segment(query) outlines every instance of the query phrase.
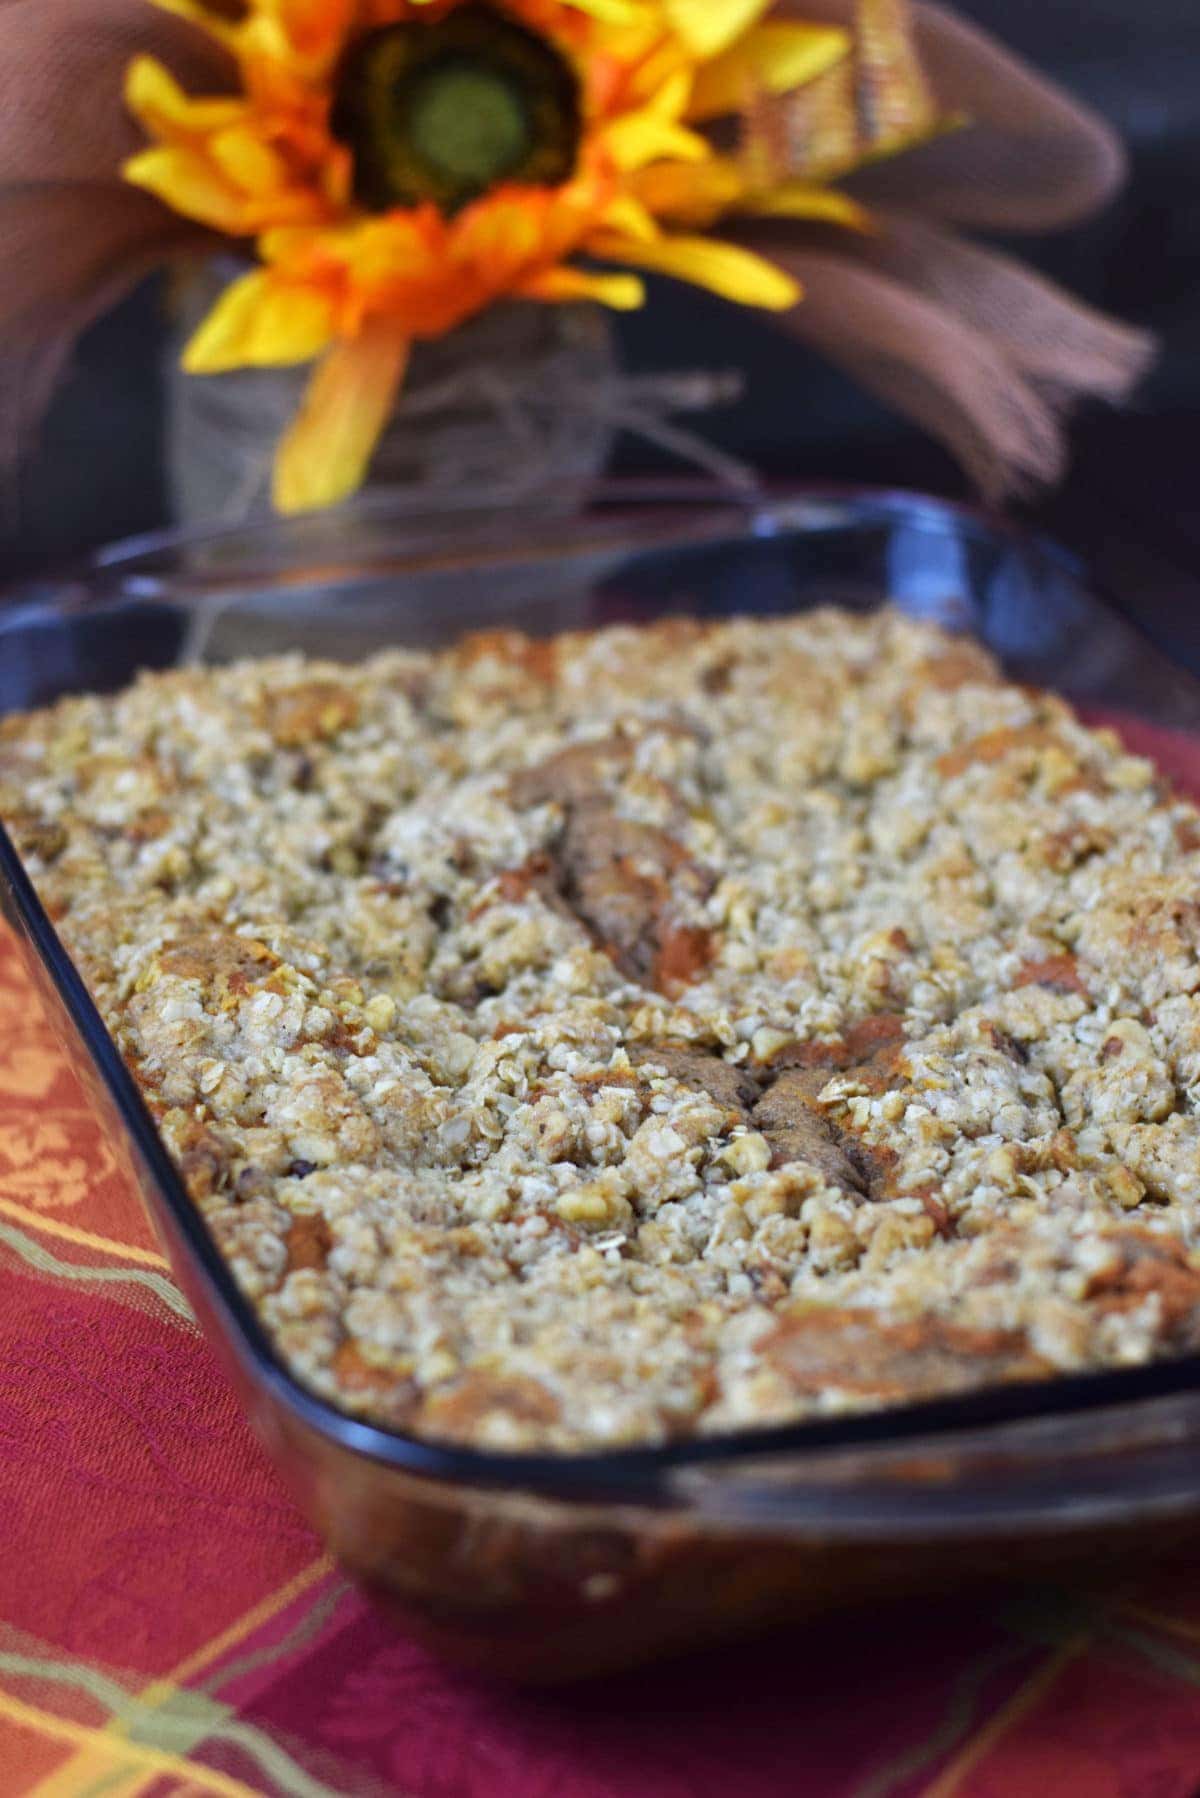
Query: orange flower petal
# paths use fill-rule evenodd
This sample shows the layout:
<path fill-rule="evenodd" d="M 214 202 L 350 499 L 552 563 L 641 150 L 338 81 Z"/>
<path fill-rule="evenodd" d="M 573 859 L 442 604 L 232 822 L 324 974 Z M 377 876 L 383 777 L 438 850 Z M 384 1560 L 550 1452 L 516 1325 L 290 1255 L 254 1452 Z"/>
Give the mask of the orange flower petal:
<path fill-rule="evenodd" d="M 279 446 L 275 464 L 273 494 L 276 509 L 285 514 L 301 513 L 340 502 L 361 486 L 380 435 L 394 405 L 408 359 L 409 343 L 389 321 L 371 323 L 356 337 L 337 344 L 319 365 L 310 383 L 300 412 Z"/>
<path fill-rule="evenodd" d="M 547 208 L 541 198 L 526 193 L 501 191 L 488 196 L 467 208 L 455 222 L 452 237 L 454 260 L 472 263 L 499 286 L 545 254 L 544 220 Z"/>
<path fill-rule="evenodd" d="M 356 0 L 269 0 L 270 8 L 295 48 L 302 56 L 322 59 L 340 54 L 356 13 Z"/>
<path fill-rule="evenodd" d="M 257 248 L 264 261 L 275 264 L 287 264 L 295 271 L 345 266 L 355 231 L 355 227 L 298 225 L 266 229 L 260 236 Z"/>
<path fill-rule="evenodd" d="M 348 279 L 372 304 L 374 310 L 386 311 L 407 285 L 426 284 L 434 279 L 453 280 L 447 256 L 445 224 L 431 208 L 427 215 L 424 211 L 400 212 L 366 222 L 343 233 L 337 243 L 337 254 L 344 259 Z"/>
<path fill-rule="evenodd" d="M 292 44 L 278 17 L 260 12 L 252 12 L 240 26 L 236 51 L 246 95 L 254 105 L 267 111 L 302 111 L 312 105 L 314 90 L 328 73 L 319 60 L 301 56 Z"/>

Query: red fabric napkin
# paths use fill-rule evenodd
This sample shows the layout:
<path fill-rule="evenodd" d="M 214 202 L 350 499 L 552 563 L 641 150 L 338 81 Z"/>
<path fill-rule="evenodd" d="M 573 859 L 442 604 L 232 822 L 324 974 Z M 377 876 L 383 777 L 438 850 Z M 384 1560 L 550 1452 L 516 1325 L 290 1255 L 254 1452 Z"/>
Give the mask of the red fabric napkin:
<path fill-rule="evenodd" d="M 137 1202 L 121 1183 L 21 972 L 12 940 L 0 934 L 0 1798 L 254 1798 L 370 1798 L 792 1798 L 1193 1798 L 1200 1780 L 1200 1555 L 1084 1601 L 1047 1591 L 1018 1598 L 891 1606 L 668 1666 L 555 1693 L 514 1692 L 448 1671 L 381 1619 L 331 1566 L 259 1452 L 168 1274 Z M 1200 792 L 1200 743 L 1131 725 L 1130 744 Z"/>

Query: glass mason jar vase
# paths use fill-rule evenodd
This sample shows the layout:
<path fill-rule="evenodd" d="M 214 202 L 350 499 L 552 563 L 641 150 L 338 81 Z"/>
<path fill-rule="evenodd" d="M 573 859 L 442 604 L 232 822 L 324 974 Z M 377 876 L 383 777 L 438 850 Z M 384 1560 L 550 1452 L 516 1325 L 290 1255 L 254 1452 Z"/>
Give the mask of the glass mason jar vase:
<path fill-rule="evenodd" d="M 367 482 L 371 489 L 429 490 L 445 497 L 501 486 L 558 507 L 605 468 L 618 427 L 610 400 L 620 375 L 610 315 L 588 304 L 556 306 L 514 301 L 498 304 L 440 340 L 415 344 L 401 398 L 376 452 Z M 175 514 L 181 524 L 239 521 L 268 507 L 274 447 L 299 406 L 311 371 L 308 367 L 236 371 L 223 375 L 189 376 L 180 367 L 180 350 L 231 280 L 245 270 L 235 258 L 221 255 L 180 269 L 172 290 L 172 327 L 167 376 L 167 466 Z"/>

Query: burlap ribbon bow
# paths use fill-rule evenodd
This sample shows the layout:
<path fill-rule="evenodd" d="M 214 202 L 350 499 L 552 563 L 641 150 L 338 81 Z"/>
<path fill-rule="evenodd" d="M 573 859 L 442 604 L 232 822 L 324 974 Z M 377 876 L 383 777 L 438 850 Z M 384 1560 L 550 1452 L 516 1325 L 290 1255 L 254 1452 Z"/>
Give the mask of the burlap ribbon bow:
<path fill-rule="evenodd" d="M 963 128 L 854 176 L 851 189 L 870 206 L 878 228 L 871 236 L 797 224 L 756 224 L 743 234 L 802 280 L 808 297 L 781 324 L 943 441 L 992 500 L 1060 477 L 1065 460 L 1064 419 L 1082 396 L 1123 400 L 1152 357 L 1151 339 L 1089 308 L 1014 260 L 959 236 L 959 227 L 1009 233 L 1053 231 L 1094 213 L 1118 190 L 1126 174 L 1122 148 L 1107 126 L 978 30 L 937 5 L 915 5 L 916 48 L 939 112 L 962 115 Z M 119 179 L 119 165 L 140 143 L 122 100 L 122 70 L 138 51 L 158 55 L 194 91 L 222 90 L 230 80 L 220 51 L 210 40 L 140 0 L 0 0 L 0 398 L 4 420 L 0 449 L 11 467 L 44 410 L 78 333 L 154 265 L 218 241 Z M 795 98 L 794 109 L 763 122 L 793 145 L 797 169 L 836 167 L 839 147 L 822 136 L 820 85 Z M 780 10 L 815 21 L 852 25 L 856 0 L 792 0 Z M 845 106 L 828 114 L 844 130 Z"/>

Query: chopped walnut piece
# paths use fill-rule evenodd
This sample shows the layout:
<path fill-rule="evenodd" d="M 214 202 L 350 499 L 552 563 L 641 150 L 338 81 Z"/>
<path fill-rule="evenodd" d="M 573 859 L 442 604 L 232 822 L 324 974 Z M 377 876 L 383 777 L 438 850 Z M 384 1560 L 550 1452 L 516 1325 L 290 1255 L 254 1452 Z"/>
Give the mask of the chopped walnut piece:
<path fill-rule="evenodd" d="M 359 703 L 354 693 L 332 682 L 315 681 L 303 685 L 286 688 L 268 697 L 267 708 L 268 726 L 275 741 L 282 748 L 300 749 L 333 739 L 359 721 Z"/>
<path fill-rule="evenodd" d="M 289 1272 L 304 1268 L 322 1268 L 325 1264 L 334 1239 L 328 1222 L 320 1213 L 297 1215 L 290 1228 L 286 1240 Z"/>
<path fill-rule="evenodd" d="M 1084 998 L 1089 998 L 1088 990 L 1081 978 L 1077 959 L 1068 952 L 1024 963 L 1018 971 L 1015 984 L 1019 987 L 1034 985 L 1043 986 L 1060 993 L 1074 993 Z"/>

